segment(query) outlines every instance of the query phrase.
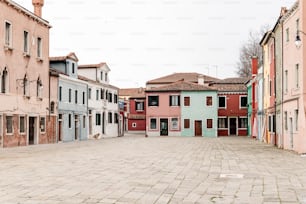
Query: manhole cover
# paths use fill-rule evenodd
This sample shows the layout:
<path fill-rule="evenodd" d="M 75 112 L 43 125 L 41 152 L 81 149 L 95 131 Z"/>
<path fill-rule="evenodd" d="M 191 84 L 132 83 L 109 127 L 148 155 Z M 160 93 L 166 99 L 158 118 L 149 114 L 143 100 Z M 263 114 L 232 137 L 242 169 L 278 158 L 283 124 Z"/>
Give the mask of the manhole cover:
<path fill-rule="evenodd" d="M 237 179 L 241 179 L 245 176 L 242 174 L 220 174 L 220 178 L 230 178 Z"/>

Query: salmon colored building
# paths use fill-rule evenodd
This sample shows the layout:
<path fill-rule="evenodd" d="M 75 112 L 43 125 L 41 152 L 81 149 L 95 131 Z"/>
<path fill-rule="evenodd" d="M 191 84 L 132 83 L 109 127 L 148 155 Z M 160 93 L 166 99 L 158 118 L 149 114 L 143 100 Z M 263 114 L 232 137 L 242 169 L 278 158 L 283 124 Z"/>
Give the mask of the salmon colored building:
<path fill-rule="evenodd" d="M 8 0 L 2 0 L 0 3 L 0 12 L 1 10 L 0 20 L 1 24 L 0 29 L 0 97 L 1 104 L 0 109 L 0 146 L 7 147 L 49 143 L 55 142 L 54 134 L 56 127 L 56 117 L 51 116 L 50 101 L 49 76 L 49 30 L 51 27 L 48 21 L 44 20 L 41 16 L 43 3 L 43 0 L 32 0 L 35 10 L 34 14 L 16 3 Z"/>

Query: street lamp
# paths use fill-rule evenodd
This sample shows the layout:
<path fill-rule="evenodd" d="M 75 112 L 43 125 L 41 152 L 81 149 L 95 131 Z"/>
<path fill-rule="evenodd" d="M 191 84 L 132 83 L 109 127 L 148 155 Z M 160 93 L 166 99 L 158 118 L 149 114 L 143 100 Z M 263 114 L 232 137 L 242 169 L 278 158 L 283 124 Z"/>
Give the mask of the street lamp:
<path fill-rule="evenodd" d="M 301 34 L 306 35 L 306 33 L 300 30 L 297 30 L 297 33 L 295 43 L 296 47 L 299 48 L 302 44 L 302 43 L 299 33 L 303 33 Z"/>

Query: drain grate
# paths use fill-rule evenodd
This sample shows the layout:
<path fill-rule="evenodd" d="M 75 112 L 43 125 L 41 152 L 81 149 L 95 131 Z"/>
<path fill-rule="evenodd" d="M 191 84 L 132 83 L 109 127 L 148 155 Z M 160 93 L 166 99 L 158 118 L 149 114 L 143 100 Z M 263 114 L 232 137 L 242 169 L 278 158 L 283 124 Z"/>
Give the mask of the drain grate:
<path fill-rule="evenodd" d="M 241 179 L 245 176 L 242 174 L 220 174 L 220 178 L 228 178 L 237 179 Z"/>

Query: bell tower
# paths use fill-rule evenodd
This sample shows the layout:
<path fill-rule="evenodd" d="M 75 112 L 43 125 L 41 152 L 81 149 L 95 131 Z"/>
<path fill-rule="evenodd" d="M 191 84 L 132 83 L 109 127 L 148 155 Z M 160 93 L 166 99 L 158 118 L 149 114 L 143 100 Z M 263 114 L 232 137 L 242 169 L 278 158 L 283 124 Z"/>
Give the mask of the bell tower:
<path fill-rule="evenodd" d="M 32 3 L 34 7 L 34 14 L 40 17 L 42 17 L 42 8 L 44 4 L 44 0 L 32 0 Z"/>

